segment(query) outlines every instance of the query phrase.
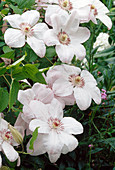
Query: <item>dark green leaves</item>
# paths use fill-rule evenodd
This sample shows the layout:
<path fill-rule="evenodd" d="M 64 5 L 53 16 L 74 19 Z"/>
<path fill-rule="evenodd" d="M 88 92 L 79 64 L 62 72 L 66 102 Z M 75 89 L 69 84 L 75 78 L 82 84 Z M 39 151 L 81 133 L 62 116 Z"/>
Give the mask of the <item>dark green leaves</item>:
<path fill-rule="evenodd" d="M 0 88 L 0 112 L 1 112 L 7 107 L 8 103 L 8 95 L 9 97 L 7 90 L 3 88 Z"/>
<path fill-rule="evenodd" d="M 19 84 L 17 80 L 13 79 L 12 80 L 10 88 L 9 101 L 9 110 L 10 110 L 17 98 L 17 96 L 19 88 Z"/>

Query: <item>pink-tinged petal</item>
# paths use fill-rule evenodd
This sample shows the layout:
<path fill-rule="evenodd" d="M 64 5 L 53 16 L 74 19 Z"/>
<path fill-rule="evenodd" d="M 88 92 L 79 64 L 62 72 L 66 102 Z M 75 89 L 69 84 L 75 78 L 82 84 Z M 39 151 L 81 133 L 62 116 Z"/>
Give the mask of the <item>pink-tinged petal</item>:
<path fill-rule="evenodd" d="M 64 97 L 62 97 L 62 101 L 63 99 L 65 103 L 65 105 L 74 105 L 75 103 L 75 99 L 73 93 L 72 95 Z"/>
<path fill-rule="evenodd" d="M 79 15 L 80 23 L 89 22 L 90 12 L 90 6 L 88 5 L 86 6 L 85 6 L 81 8 L 77 9 L 78 15 Z"/>
<path fill-rule="evenodd" d="M 65 30 L 64 22 L 66 21 L 69 16 L 70 15 L 63 10 L 61 10 L 61 16 L 59 13 L 51 15 L 51 24 L 53 28 L 53 30 L 57 33 L 58 33 L 62 30 L 60 29 L 64 30 L 63 29 Z"/>
<path fill-rule="evenodd" d="M 46 105 L 39 101 L 34 100 L 30 102 L 30 108 L 32 111 L 33 114 L 34 112 L 35 117 L 41 120 L 46 121 L 48 120 L 49 116 L 48 109 Z"/>
<path fill-rule="evenodd" d="M 43 40 L 44 33 L 48 30 L 48 26 L 44 23 L 40 23 L 36 24 L 32 29 L 33 29 L 33 36 L 38 39 Z"/>
<path fill-rule="evenodd" d="M 62 148 L 63 147 L 63 143 L 60 141 L 59 136 L 54 129 L 49 133 L 49 135 L 48 136 L 44 136 L 44 145 L 48 153 L 49 157 L 49 158 L 51 162 L 52 163 L 56 162 L 59 157 L 60 157 Z"/>
<path fill-rule="evenodd" d="M 26 123 L 29 123 L 31 119 L 37 118 L 36 117 L 36 116 L 29 106 L 28 105 L 24 105 L 23 107 L 23 111 L 22 118 Z"/>
<path fill-rule="evenodd" d="M 2 165 L 2 158 L 0 154 L 0 169 Z"/>
<path fill-rule="evenodd" d="M 34 90 L 35 96 L 35 100 L 39 100 L 44 103 L 46 104 L 51 103 L 51 102 L 54 97 L 53 91 L 45 85 L 39 83 L 35 83 L 32 88 L 33 92 Z"/>
<path fill-rule="evenodd" d="M 4 129 L 8 129 L 8 122 L 1 118 L 0 119 L 0 131 L 3 131 Z"/>
<path fill-rule="evenodd" d="M 75 44 L 79 43 L 83 43 L 88 40 L 90 36 L 90 32 L 89 29 L 88 29 L 84 27 L 79 27 L 77 31 L 78 32 L 76 32 L 72 34 L 70 34 L 70 37 L 73 44 L 75 43 Z"/>
<path fill-rule="evenodd" d="M 60 141 L 64 144 L 61 152 L 64 154 L 68 154 L 66 153 L 73 151 L 78 145 L 78 140 L 73 136 L 64 132 L 61 132 L 59 135 L 59 137 Z"/>
<path fill-rule="evenodd" d="M 21 103 L 24 105 L 28 105 L 30 102 L 30 101 L 34 99 L 34 95 L 35 96 L 33 91 L 31 90 L 33 89 L 29 89 L 25 90 L 19 90 L 18 95 L 18 99 L 20 102 Z"/>
<path fill-rule="evenodd" d="M 16 48 L 23 47 L 25 44 L 25 36 L 21 31 L 21 30 L 16 29 L 8 28 L 5 33 L 4 36 L 5 42 L 8 46 Z"/>
<path fill-rule="evenodd" d="M 97 83 L 92 74 L 86 70 L 83 70 L 81 73 L 81 78 L 82 76 L 85 81 L 85 83 L 95 83 L 93 84 L 97 85 Z"/>
<path fill-rule="evenodd" d="M 37 156 L 45 153 L 46 151 L 46 150 L 43 144 L 43 140 L 45 136 L 43 135 L 45 134 L 38 134 L 37 140 L 34 142 L 34 152 L 31 152 L 33 151 L 29 149 L 30 143 L 30 141 L 28 142 L 27 147 L 27 153 L 31 153 L 31 155 Z M 46 136 L 47 136 L 47 135 L 46 134 Z M 30 138 L 30 140 L 31 140 L 31 139 Z"/>
<path fill-rule="evenodd" d="M 79 24 L 79 17 L 77 11 L 75 10 L 76 11 L 72 11 L 71 15 L 68 16 L 68 19 L 65 25 L 66 25 L 64 29 L 64 31 L 68 33 L 69 34 L 73 33 L 71 32 L 76 32 L 78 30 Z"/>
<path fill-rule="evenodd" d="M 51 117 L 60 119 L 60 121 L 63 117 L 63 111 L 62 106 L 59 101 L 54 98 L 51 103 L 48 107 L 49 107 L 49 113 Z"/>
<path fill-rule="evenodd" d="M 48 5 L 48 8 L 46 10 L 45 17 L 45 21 L 48 25 L 52 26 L 51 19 L 51 15 L 59 13 L 57 14 L 59 14 L 63 12 L 63 10 L 61 10 L 60 6 L 56 5 Z"/>
<path fill-rule="evenodd" d="M 43 40 L 39 40 L 33 36 L 29 36 L 31 37 L 27 37 L 27 42 L 33 50 L 39 57 L 43 58 L 45 56 L 46 48 L 44 43 Z"/>
<path fill-rule="evenodd" d="M 76 55 L 76 59 L 82 60 L 85 56 L 86 54 L 86 50 L 84 46 L 80 44 L 74 44 L 73 48 L 74 50 L 74 54 Z M 72 43 L 72 45 L 73 45 L 73 44 Z"/>
<path fill-rule="evenodd" d="M 80 110 L 86 110 L 91 104 L 91 97 L 89 93 L 85 90 L 82 88 L 76 88 L 78 87 L 74 88 L 74 96 L 76 100 L 76 102 Z"/>
<path fill-rule="evenodd" d="M 6 21 L 4 20 L 8 21 L 11 26 L 15 28 L 19 28 L 20 30 L 20 25 L 22 22 L 21 15 L 17 14 L 12 15 L 6 16 L 5 16 L 3 20 Z"/>
<path fill-rule="evenodd" d="M 8 144 L 5 140 L 2 145 L 2 148 L 5 154 L 9 161 L 13 162 L 17 160 L 19 156 L 18 152 L 16 152 L 16 151 L 13 147 L 13 145 L 12 147 L 9 143 Z"/>
<path fill-rule="evenodd" d="M 71 63 L 72 58 L 73 60 L 74 54 L 74 50 L 72 46 L 70 44 L 69 46 L 60 44 L 61 45 L 57 45 L 56 48 L 56 52 L 60 60 L 64 63 Z"/>
<path fill-rule="evenodd" d="M 93 87 L 95 88 L 90 88 L 89 91 L 92 98 L 96 104 L 100 104 L 101 102 L 101 95 L 100 91 L 98 87 Z"/>
<path fill-rule="evenodd" d="M 57 96 L 67 96 L 72 94 L 73 92 L 73 88 L 72 84 L 68 81 L 62 78 L 59 79 L 54 82 L 54 83 L 52 88 L 54 92 Z"/>
<path fill-rule="evenodd" d="M 27 11 L 22 14 L 21 17 L 23 20 L 23 22 L 30 24 L 32 26 L 33 26 L 38 22 L 40 15 L 38 11 L 34 10 L 29 10 L 31 11 Z"/>
<path fill-rule="evenodd" d="M 64 117 L 61 122 L 63 123 L 64 127 L 64 132 L 70 134 L 74 134 L 75 135 L 83 133 L 83 128 L 82 124 L 75 119 L 71 117 Z"/>
<path fill-rule="evenodd" d="M 97 23 L 96 17 L 95 17 L 93 12 L 91 10 L 90 15 L 90 19 L 94 24 L 98 24 Z"/>
<path fill-rule="evenodd" d="M 108 27 L 109 31 L 112 27 L 112 21 L 111 20 L 107 15 L 103 14 L 104 15 L 100 15 L 95 18 L 97 18 Z"/>
<path fill-rule="evenodd" d="M 70 75 L 74 75 L 72 74 L 79 75 L 81 71 L 82 70 L 78 67 L 72 66 L 65 64 L 61 65 L 60 67 L 62 67 L 65 73 L 65 74 Z M 57 69 L 59 70 L 61 68 Z M 65 75 L 64 76 L 65 78 Z"/>
<path fill-rule="evenodd" d="M 29 129 L 32 131 L 34 131 L 38 126 L 39 128 L 38 129 L 38 133 L 49 133 L 50 132 L 50 128 L 47 122 L 45 122 L 39 119 L 35 119 L 31 121 L 29 125 Z"/>
<path fill-rule="evenodd" d="M 44 41 L 47 46 L 50 46 L 59 45 L 60 43 L 58 39 L 58 37 L 56 33 L 55 34 L 54 30 L 50 29 L 49 30 L 45 32 L 44 37 Z"/>

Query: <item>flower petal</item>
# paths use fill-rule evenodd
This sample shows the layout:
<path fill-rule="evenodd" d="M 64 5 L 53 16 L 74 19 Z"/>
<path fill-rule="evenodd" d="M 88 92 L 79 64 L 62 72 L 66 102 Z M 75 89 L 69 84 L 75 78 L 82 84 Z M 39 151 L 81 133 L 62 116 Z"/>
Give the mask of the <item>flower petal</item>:
<path fill-rule="evenodd" d="M 38 133 L 49 133 L 50 129 L 50 128 L 47 122 L 45 122 L 39 119 L 35 119 L 31 121 L 29 125 L 29 129 L 32 131 L 34 131 L 38 126 L 39 128 L 38 129 Z"/>
<path fill-rule="evenodd" d="M 45 32 L 44 37 L 44 41 L 47 46 L 59 45 L 60 43 L 58 39 L 57 35 L 54 31 L 53 29 L 49 29 L 49 30 Z"/>
<path fill-rule="evenodd" d="M 30 101 L 34 99 L 34 95 L 35 96 L 33 91 L 31 90 L 33 89 L 29 89 L 25 90 L 19 90 L 18 95 L 18 99 L 20 102 L 21 103 L 24 105 L 28 105 L 30 102 Z"/>
<path fill-rule="evenodd" d="M 76 134 L 74 135 L 79 134 L 83 133 L 83 128 L 82 124 L 75 119 L 71 117 L 64 117 L 61 122 L 63 123 L 64 127 L 64 132 L 68 133 L 69 134 Z"/>
<path fill-rule="evenodd" d="M 23 22 L 25 22 L 31 25 L 32 26 L 33 26 L 38 22 L 40 15 L 38 11 L 34 10 L 29 10 L 31 11 L 27 11 L 22 14 L 21 17 L 23 20 Z"/>
<path fill-rule="evenodd" d="M 5 16 L 3 20 L 5 20 L 3 21 L 7 20 L 11 26 L 15 28 L 19 28 L 20 30 L 20 25 L 22 22 L 21 15 L 17 14 L 12 15 L 6 16 Z"/>
<path fill-rule="evenodd" d="M 100 15 L 95 18 L 97 18 L 108 27 L 109 31 L 112 27 L 112 22 L 110 18 L 106 15 L 102 14 L 104 15 Z"/>
<path fill-rule="evenodd" d="M 92 84 L 97 85 L 97 83 L 92 74 L 86 70 L 83 70 L 81 73 L 81 78 L 82 76 L 85 81 L 85 83 L 94 83 Z"/>
<path fill-rule="evenodd" d="M 39 40 L 33 36 L 29 36 L 31 37 L 27 37 L 27 42 L 33 50 L 39 57 L 43 58 L 45 56 L 46 48 L 44 42 L 41 40 Z"/>
<path fill-rule="evenodd" d="M 5 33 L 4 36 L 5 42 L 8 46 L 16 48 L 23 47 L 25 44 L 25 36 L 21 31 L 21 30 L 14 29 L 10 28 L 8 28 Z"/>
<path fill-rule="evenodd" d="M 63 147 L 61 152 L 64 154 L 68 154 L 66 153 L 73 151 L 78 145 L 78 140 L 72 135 L 71 135 L 63 132 L 59 134 L 59 138 L 62 143 L 63 143 Z"/>
<path fill-rule="evenodd" d="M 72 94 L 73 92 L 73 88 L 72 84 L 68 81 L 63 79 L 64 78 L 61 78 L 57 79 L 54 83 L 52 88 L 54 92 L 57 96 L 67 96 Z"/>
<path fill-rule="evenodd" d="M 9 143 L 8 144 L 5 140 L 2 145 L 2 148 L 5 154 L 9 161 L 13 162 L 17 160 L 19 156 L 18 152 L 16 152 L 16 151 L 13 147 L 13 145 L 12 147 Z"/>
<path fill-rule="evenodd" d="M 2 165 L 2 158 L 0 154 L 0 169 Z"/>
<path fill-rule="evenodd" d="M 89 93 L 84 89 L 82 88 L 76 88 L 78 87 L 74 88 L 74 96 L 76 100 L 76 102 L 78 106 L 80 109 L 81 110 L 86 110 L 91 104 L 91 97 Z"/>
<path fill-rule="evenodd" d="M 33 36 L 38 39 L 43 40 L 43 36 L 46 31 L 48 30 L 48 26 L 44 23 L 39 23 L 37 24 L 32 28 L 33 32 Z"/>
<path fill-rule="evenodd" d="M 32 152 L 32 150 L 29 149 L 29 146 L 30 146 L 30 141 L 28 142 L 28 144 L 27 144 L 27 152 L 32 154 L 31 155 L 34 155 L 34 156 L 41 155 L 41 154 L 44 154 L 46 152 L 46 150 L 43 144 L 43 140 L 45 136 L 44 136 L 44 134 L 39 134 L 35 142 L 34 142 L 34 152 Z M 46 135 L 47 136 L 47 135 Z M 31 140 L 31 139 L 30 140 Z M 31 152 L 32 152 L 32 153 Z"/>
<path fill-rule="evenodd" d="M 74 54 L 76 55 L 76 59 L 82 60 L 85 56 L 86 54 L 86 50 L 83 45 L 79 44 L 74 44 L 73 50 L 74 48 Z M 73 44 L 72 43 L 72 45 L 73 45 Z"/>
<path fill-rule="evenodd" d="M 45 135 L 44 140 L 44 145 L 48 153 L 49 157 L 49 158 L 51 162 L 52 163 L 56 162 L 59 157 L 60 157 L 62 148 L 63 147 L 63 143 L 60 141 L 59 136 L 55 131 L 56 130 L 52 130 L 48 136 L 46 137 Z"/>
<path fill-rule="evenodd" d="M 95 102 L 96 104 L 100 104 L 101 102 L 101 95 L 100 91 L 98 87 L 93 87 L 95 88 L 89 88 L 89 91 L 92 98 Z"/>
<path fill-rule="evenodd" d="M 72 46 L 70 45 L 66 46 L 68 45 L 64 45 L 60 44 L 61 45 L 57 45 L 56 48 L 56 52 L 60 60 L 64 63 L 71 63 L 71 60 L 73 59 L 75 52 L 74 54 L 74 50 Z"/>

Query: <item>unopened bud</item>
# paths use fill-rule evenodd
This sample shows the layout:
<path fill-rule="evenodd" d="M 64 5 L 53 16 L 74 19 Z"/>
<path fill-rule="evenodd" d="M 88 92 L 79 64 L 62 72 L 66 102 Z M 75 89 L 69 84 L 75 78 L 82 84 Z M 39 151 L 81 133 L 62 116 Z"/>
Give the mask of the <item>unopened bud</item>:
<path fill-rule="evenodd" d="M 10 129 L 10 133 L 11 132 L 14 139 L 18 144 L 22 144 L 23 140 L 23 138 L 20 132 L 12 126 L 13 125 L 8 124 L 8 128 Z"/>

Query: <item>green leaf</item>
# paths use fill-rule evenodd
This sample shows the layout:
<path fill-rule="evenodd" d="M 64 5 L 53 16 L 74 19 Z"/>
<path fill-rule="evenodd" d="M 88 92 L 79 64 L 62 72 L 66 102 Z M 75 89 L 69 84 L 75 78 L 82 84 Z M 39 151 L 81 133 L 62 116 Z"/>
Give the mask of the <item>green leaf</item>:
<path fill-rule="evenodd" d="M 9 8 L 6 8 L 2 10 L 1 13 L 4 14 L 8 14 L 9 10 Z"/>
<path fill-rule="evenodd" d="M 0 42 L 0 47 L 4 46 L 6 44 L 4 42 Z"/>
<path fill-rule="evenodd" d="M 16 67 L 12 73 L 13 78 L 15 78 L 17 80 L 22 80 L 28 78 L 27 75 L 24 74 L 23 67 Z"/>
<path fill-rule="evenodd" d="M 11 51 L 1 55 L 0 57 L 4 58 L 13 59 L 14 59 L 15 54 L 15 50 L 14 50 L 12 51 Z"/>
<path fill-rule="evenodd" d="M 7 70 L 5 66 L 1 67 L 0 68 L 0 76 L 4 74 Z"/>
<path fill-rule="evenodd" d="M 25 0 L 27 1 L 23 0 L 15 0 L 15 1 L 18 5 L 19 8 L 30 8 L 33 4 L 34 6 L 35 0 Z"/>
<path fill-rule="evenodd" d="M 15 51 L 13 50 L 8 46 L 4 46 L 3 49 L 4 53 L 9 53 L 7 52 Z"/>
<path fill-rule="evenodd" d="M 23 68 L 24 73 L 26 74 L 28 78 L 32 79 L 33 81 L 38 82 L 44 84 L 46 84 L 46 82 L 43 76 L 42 75 L 41 71 L 40 73 L 39 71 L 36 67 L 35 65 L 31 64 L 26 64 Z"/>
<path fill-rule="evenodd" d="M 0 88 L 0 112 L 1 112 L 7 107 L 8 103 L 8 97 L 9 95 L 6 89 Z"/>
<path fill-rule="evenodd" d="M 94 154 L 103 150 L 103 148 L 96 148 L 93 150 L 91 150 L 91 154 Z"/>
<path fill-rule="evenodd" d="M 22 14 L 23 13 L 21 9 L 18 8 L 18 6 L 10 5 L 10 8 L 12 8 L 15 14 Z"/>
<path fill-rule="evenodd" d="M 67 170 L 75 170 L 75 168 L 67 167 L 69 168 L 64 169 Z"/>
<path fill-rule="evenodd" d="M 13 78 L 11 84 L 10 88 L 9 101 L 9 110 L 10 110 L 17 98 L 17 96 L 19 89 L 19 82 Z"/>
<path fill-rule="evenodd" d="M 30 150 L 34 150 L 34 145 L 33 147 L 35 140 L 36 142 L 36 140 L 38 136 L 38 128 L 40 127 L 37 127 L 34 131 L 32 135 L 32 137 L 30 141 L 30 145 L 29 148 Z"/>

